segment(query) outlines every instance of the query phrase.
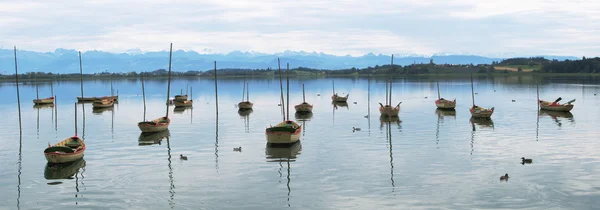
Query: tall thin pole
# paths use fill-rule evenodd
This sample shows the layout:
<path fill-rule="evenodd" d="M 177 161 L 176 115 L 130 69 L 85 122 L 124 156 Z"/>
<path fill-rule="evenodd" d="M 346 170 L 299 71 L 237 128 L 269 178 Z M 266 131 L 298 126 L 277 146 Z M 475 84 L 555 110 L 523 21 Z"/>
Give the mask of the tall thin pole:
<path fill-rule="evenodd" d="M 78 136 L 77 121 L 77 104 L 76 102 L 74 103 L 75 109 L 75 136 Z"/>
<path fill-rule="evenodd" d="M 303 99 L 304 104 L 305 102 L 305 91 L 304 84 L 302 84 Z"/>
<path fill-rule="evenodd" d="M 285 107 L 285 102 L 283 97 L 283 93 L 282 78 L 281 70 L 280 65 L 280 60 L 278 57 L 278 68 L 280 81 L 280 85 L 281 101 L 281 106 L 283 117 L 283 121 L 287 120 L 286 119 L 285 114 L 285 110 L 284 105 Z"/>
<path fill-rule="evenodd" d="M 474 93 L 473 80 L 473 76 L 472 71 L 470 76 L 471 82 L 472 96 L 472 101 L 473 107 L 475 106 L 474 101 Z"/>
<path fill-rule="evenodd" d="M 54 121 L 55 119 L 55 131 L 57 131 L 57 125 L 58 119 L 57 121 L 58 116 L 57 111 L 58 107 L 57 109 L 57 100 L 56 95 L 54 99 L 55 99 L 54 105 L 55 104 L 54 110 L 55 116 Z"/>
<path fill-rule="evenodd" d="M 172 42 L 170 45 L 169 66 L 168 67 L 168 86 L 167 97 L 167 101 L 169 100 L 170 96 L 170 87 L 171 73 L 172 55 Z M 167 104 L 166 109 L 166 117 L 168 118 L 169 111 L 169 107 Z"/>
<path fill-rule="evenodd" d="M 51 82 L 51 96 L 54 97 L 53 86 L 53 82 Z"/>
<path fill-rule="evenodd" d="M 537 101 L 538 111 L 539 109 L 540 104 L 539 101 L 539 78 L 540 77 L 536 78 L 536 89 L 537 97 Z"/>
<path fill-rule="evenodd" d="M 192 102 L 193 100 L 193 98 L 192 87 L 190 87 L 190 98 Z"/>
<path fill-rule="evenodd" d="M 39 94 L 38 91 L 39 93 L 38 89 L 38 85 L 36 82 L 36 99 L 39 100 Z"/>
<path fill-rule="evenodd" d="M 335 95 L 335 87 L 333 79 L 332 81 L 332 87 L 333 95 Z"/>
<path fill-rule="evenodd" d="M 391 105 L 392 101 L 392 82 L 390 79 L 389 89 L 390 87 L 389 94 L 390 92 L 389 97 L 389 101 L 391 107 L 392 103 Z"/>
<path fill-rule="evenodd" d="M 386 99 L 385 97 L 386 101 L 386 106 L 389 105 L 388 99 L 389 95 L 389 94 L 388 90 L 389 92 L 388 82 L 386 79 Z"/>
<path fill-rule="evenodd" d="M 286 78 L 286 85 L 287 99 L 286 103 L 287 109 L 287 119 L 285 119 L 289 121 L 289 63 L 287 63 Z"/>
<path fill-rule="evenodd" d="M 110 84 L 111 96 L 114 96 L 113 84 L 112 75 L 110 75 Z"/>
<path fill-rule="evenodd" d="M 438 96 L 438 100 L 441 99 L 440 91 L 439 80 L 438 75 L 438 71 L 436 71 L 436 80 L 437 88 Z"/>
<path fill-rule="evenodd" d="M 246 95 L 247 99 L 246 97 L 247 100 L 245 100 L 249 102 L 249 84 L 250 83 L 246 82 Z"/>
<path fill-rule="evenodd" d="M 144 123 L 146 120 L 146 105 L 145 94 L 144 77 L 144 73 L 142 73 L 141 78 L 142 87 L 143 99 L 144 110 L 143 119 Z"/>
<path fill-rule="evenodd" d="M 369 74 L 368 83 L 368 116 L 367 114 L 368 118 L 370 118 L 370 88 L 371 78 Z"/>
<path fill-rule="evenodd" d="M 84 96 L 83 81 L 82 66 L 82 62 L 81 53 L 79 50 L 78 54 L 79 54 L 80 71 L 80 83 L 81 91 L 81 95 L 82 101 Z"/>
<path fill-rule="evenodd" d="M 246 93 L 245 89 L 246 87 L 246 83 L 244 80 L 243 89 L 242 93 L 243 91 L 243 93 L 241 102 L 242 101 L 243 102 L 245 98 L 245 91 Z"/>
<path fill-rule="evenodd" d="M 19 85 L 18 74 L 18 66 L 16 52 L 16 46 L 14 46 L 14 52 L 15 70 L 15 76 L 16 86 L 18 107 L 19 121 L 20 134 L 22 137 L 22 121 L 21 116 L 20 97 Z M 21 142 L 23 140 L 20 140 L 20 144 Z"/>
<path fill-rule="evenodd" d="M 189 86 L 189 84 L 186 84 L 186 96 L 188 94 Z"/>
<path fill-rule="evenodd" d="M 216 61 L 214 61 L 214 74 L 215 90 L 216 107 L 216 111 L 217 121 L 218 119 L 218 94 L 217 77 L 217 70 Z M 218 125 L 217 126 L 218 128 Z"/>

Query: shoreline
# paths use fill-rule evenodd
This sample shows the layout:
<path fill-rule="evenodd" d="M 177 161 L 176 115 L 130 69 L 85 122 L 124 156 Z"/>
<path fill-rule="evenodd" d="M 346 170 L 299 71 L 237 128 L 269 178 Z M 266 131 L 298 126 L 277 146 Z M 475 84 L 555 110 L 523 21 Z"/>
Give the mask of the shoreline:
<path fill-rule="evenodd" d="M 397 78 L 426 77 L 470 77 L 471 73 L 441 73 L 437 74 L 433 73 L 413 74 L 360 74 L 355 73 L 351 74 L 324 74 L 302 75 L 290 75 L 291 78 L 390 78 L 388 77 Z M 594 77 L 600 77 L 600 73 L 547 73 L 525 72 L 515 72 L 503 73 L 473 73 L 472 75 L 480 77 L 485 76 L 499 77 L 500 76 L 530 76 L 553 77 L 585 77 L 589 76 Z M 141 75 L 131 76 L 106 76 L 84 75 L 83 80 L 137 80 L 141 79 Z M 25 78 L 19 77 L 19 82 L 22 83 L 30 82 L 63 81 L 78 81 L 82 79 L 78 77 L 60 78 Z M 219 75 L 217 79 L 253 78 L 270 78 L 277 77 L 273 74 L 265 74 L 261 75 Z M 176 79 L 214 79 L 214 76 L 210 75 L 181 75 L 173 76 L 172 74 L 171 78 Z M 0 78 L 0 83 L 10 83 L 15 81 L 14 77 L 13 75 Z M 144 76 L 145 79 L 166 79 L 169 77 L 160 75 L 162 76 Z"/>

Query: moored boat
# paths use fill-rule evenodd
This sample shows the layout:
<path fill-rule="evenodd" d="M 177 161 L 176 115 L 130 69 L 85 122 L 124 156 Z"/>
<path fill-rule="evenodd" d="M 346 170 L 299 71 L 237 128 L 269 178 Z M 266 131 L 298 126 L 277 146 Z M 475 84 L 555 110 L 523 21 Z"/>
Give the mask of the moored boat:
<path fill-rule="evenodd" d="M 188 96 L 186 95 L 175 95 L 174 97 L 174 101 L 184 101 L 188 99 Z"/>
<path fill-rule="evenodd" d="M 86 146 L 83 140 L 77 136 L 77 105 L 75 102 L 75 135 L 71 137 L 65 139 L 53 145 L 49 145 L 44 151 L 44 155 L 48 162 L 55 163 L 65 163 L 74 161 L 79 159 L 83 157 L 86 149 Z"/>
<path fill-rule="evenodd" d="M 287 101 L 283 100 L 283 91 L 281 75 L 281 68 L 279 67 L 280 83 L 280 87 L 282 107 L 282 112 L 284 121 L 274 126 L 267 127 L 265 131 L 267 143 L 272 144 L 278 144 L 282 145 L 295 143 L 295 142 L 299 141 L 302 129 L 302 126 L 293 121 L 289 120 L 289 65 L 288 63 L 286 72 L 287 96 Z M 284 107 L 286 104 L 287 111 L 285 111 Z M 279 65 L 279 60 L 278 58 L 278 67 Z M 285 116 L 287 112 L 287 117 Z"/>
<path fill-rule="evenodd" d="M 138 126 L 141 131 L 145 133 L 159 132 L 167 130 L 170 124 L 170 119 L 167 117 L 161 117 L 151 121 L 147 121 L 141 122 L 138 123 Z"/>
<path fill-rule="evenodd" d="M 305 97 L 305 93 L 304 84 L 302 84 L 303 102 L 303 103 L 294 106 L 296 112 L 304 113 L 302 112 L 312 112 L 313 107 L 314 106 L 306 102 Z"/>
<path fill-rule="evenodd" d="M 474 92 L 473 77 L 471 72 L 471 79 L 472 99 L 472 106 L 469 110 L 472 116 L 472 117 L 477 118 L 491 118 L 491 117 L 494 112 L 494 107 L 493 107 L 489 109 L 477 106 L 474 102 Z"/>
<path fill-rule="evenodd" d="M 96 100 L 98 98 L 94 97 L 76 97 L 78 102 L 82 103 L 87 102 L 92 102 Z"/>
<path fill-rule="evenodd" d="M 99 100 L 95 100 L 92 104 L 93 108 L 109 108 L 114 106 L 114 100 L 110 99 L 103 99 Z"/>
<path fill-rule="evenodd" d="M 267 142 L 273 144 L 290 144 L 294 143 L 298 141 L 300 137 L 302 128 L 300 125 L 293 121 L 288 120 L 275 125 L 270 127 L 266 129 Z"/>
<path fill-rule="evenodd" d="M 253 103 L 252 103 L 248 101 L 246 101 L 238 103 L 238 108 L 241 109 L 252 109 L 253 107 Z"/>
<path fill-rule="evenodd" d="M 71 162 L 79 159 L 83 157 L 85 152 L 86 146 L 82 139 L 76 136 L 68 138 L 49 147 L 44 150 L 44 154 L 48 162 L 55 163 L 62 163 Z"/>
<path fill-rule="evenodd" d="M 492 115 L 494 111 L 494 107 L 488 109 L 474 105 L 474 106 L 469 109 L 470 113 L 471 113 L 472 117 L 479 118 L 490 118 Z"/>
<path fill-rule="evenodd" d="M 400 109 L 399 103 L 396 107 L 392 107 L 389 105 L 385 105 L 384 107 L 381 103 L 380 105 L 381 105 L 379 109 L 381 116 L 387 116 L 391 117 L 398 116 Z"/>
<path fill-rule="evenodd" d="M 334 81 L 332 81 L 333 94 L 331 98 L 333 102 L 347 102 L 349 95 L 348 93 L 346 96 L 342 96 L 338 95 L 335 91 L 335 88 Z"/>
<path fill-rule="evenodd" d="M 146 115 L 145 117 L 146 111 L 145 94 L 144 81 L 142 77 L 143 105 L 144 103 L 144 121 L 138 123 L 139 129 L 144 133 L 160 132 L 167 130 L 169 126 L 171 121 L 169 118 L 169 108 L 167 103 L 166 110 L 166 115 L 163 117 L 157 118 L 151 121 L 146 121 Z M 168 71 L 167 96 L 167 100 L 169 99 L 170 95 L 171 72 L 172 54 L 172 44 L 171 42 L 170 47 Z M 187 101 L 187 94 L 186 99 Z"/>
<path fill-rule="evenodd" d="M 574 99 L 570 101 L 565 104 L 559 104 L 558 101 L 560 101 L 561 97 L 554 102 L 552 102 L 541 100 L 539 100 L 540 109 L 543 110 L 554 111 L 567 112 L 571 111 L 574 107 L 574 105 L 572 103 L 576 100 Z"/>
<path fill-rule="evenodd" d="M 193 103 L 193 101 L 191 100 L 186 100 L 182 101 L 176 100 L 172 103 L 176 106 L 174 107 L 192 107 Z"/>
<path fill-rule="evenodd" d="M 435 101 L 435 103 L 436 107 L 440 109 L 455 109 L 456 105 L 456 99 L 452 100 L 452 101 L 441 98 Z"/>
<path fill-rule="evenodd" d="M 297 113 L 298 112 L 312 112 L 313 107 L 314 106 L 305 102 L 302 103 L 294 106 L 294 107 Z"/>
<path fill-rule="evenodd" d="M 53 104 L 55 99 L 53 98 L 55 97 L 49 97 L 47 98 L 39 99 L 35 99 L 34 98 L 33 103 L 37 105 L 40 104 Z"/>

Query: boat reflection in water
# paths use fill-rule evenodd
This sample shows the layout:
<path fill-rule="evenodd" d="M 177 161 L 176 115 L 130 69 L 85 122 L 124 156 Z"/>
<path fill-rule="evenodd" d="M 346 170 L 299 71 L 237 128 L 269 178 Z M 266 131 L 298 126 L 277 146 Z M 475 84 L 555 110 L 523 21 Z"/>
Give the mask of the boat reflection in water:
<path fill-rule="evenodd" d="M 271 144 L 267 143 L 266 148 L 266 154 L 267 162 L 285 162 L 289 161 L 293 162 L 302 149 L 302 145 L 300 140 L 290 145 L 280 146 L 277 144 Z"/>
<path fill-rule="evenodd" d="M 96 114 L 100 114 L 104 112 L 111 111 L 111 112 L 113 111 L 113 107 L 106 107 L 104 108 L 96 108 L 92 109 L 92 113 Z"/>
<path fill-rule="evenodd" d="M 53 108 L 54 106 L 54 104 L 35 104 L 34 103 L 33 108 L 38 109 Z"/>
<path fill-rule="evenodd" d="M 141 133 L 138 140 L 138 146 L 146 146 L 155 144 L 159 144 L 160 145 L 162 140 L 170 136 L 170 132 L 168 129 L 163 131 L 154 133 Z"/>
<path fill-rule="evenodd" d="M 559 127 L 562 126 L 561 118 L 563 119 L 567 119 L 569 122 L 574 123 L 574 117 L 572 113 L 570 112 L 553 111 L 545 110 L 539 110 L 539 112 L 538 116 L 550 116 L 552 119 Z"/>
<path fill-rule="evenodd" d="M 381 115 L 379 119 L 380 121 L 380 128 L 381 128 L 385 127 L 383 126 L 389 123 L 394 123 L 398 125 L 399 126 L 402 121 L 400 120 L 399 116 L 387 116 Z"/>
<path fill-rule="evenodd" d="M 189 106 L 177 106 L 173 109 L 173 113 L 177 114 L 181 114 L 185 112 L 186 110 L 191 109 L 193 108 Z"/>
<path fill-rule="evenodd" d="M 438 116 L 439 118 L 448 117 L 456 117 L 456 110 L 450 109 L 443 109 L 437 108 L 435 112 Z"/>
<path fill-rule="evenodd" d="M 311 112 L 296 112 L 295 114 L 295 118 L 299 121 L 308 121 L 312 119 L 313 115 L 313 113 Z"/>
<path fill-rule="evenodd" d="M 238 109 L 238 113 L 240 117 L 246 117 L 250 115 L 253 111 L 253 109 Z"/>
<path fill-rule="evenodd" d="M 73 179 L 74 176 L 78 173 L 81 168 L 85 167 L 86 161 L 82 158 L 79 159 L 72 162 L 56 164 L 57 163 L 51 163 L 49 161 L 46 165 L 44 172 L 44 178 L 48 180 L 65 179 Z"/>
<path fill-rule="evenodd" d="M 288 207 L 291 207 L 290 201 L 291 189 L 290 185 L 291 181 L 291 166 L 290 162 L 294 162 L 297 156 L 299 155 L 302 148 L 301 141 L 297 141 L 291 145 L 284 147 L 279 146 L 276 144 L 268 144 L 267 142 L 266 149 L 266 156 L 267 162 L 275 162 L 279 163 L 279 168 L 278 172 L 280 176 L 279 178 L 281 179 L 283 175 L 282 171 L 284 168 L 284 162 L 287 166 L 287 174 L 286 178 L 287 180 L 286 184 L 288 192 L 287 193 L 287 199 Z"/>
<path fill-rule="evenodd" d="M 469 121 L 473 124 L 473 129 L 475 129 L 475 125 L 479 125 L 482 128 L 494 128 L 494 123 L 492 119 L 490 118 L 481 118 L 471 117 Z"/>
<path fill-rule="evenodd" d="M 336 101 L 332 102 L 333 107 L 336 109 L 339 107 L 347 107 L 345 108 L 349 109 L 348 104 L 347 102 L 334 102 Z"/>

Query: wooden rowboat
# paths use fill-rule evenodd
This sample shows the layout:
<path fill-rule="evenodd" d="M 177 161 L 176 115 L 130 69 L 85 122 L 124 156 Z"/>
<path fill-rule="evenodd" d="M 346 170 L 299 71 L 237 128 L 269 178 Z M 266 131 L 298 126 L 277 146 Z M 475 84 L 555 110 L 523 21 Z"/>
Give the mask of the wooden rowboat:
<path fill-rule="evenodd" d="M 55 99 L 53 98 L 55 97 L 47 97 L 49 98 L 38 99 L 34 99 L 33 102 L 35 104 L 53 104 Z"/>
<path fill-rule="evenodd" d="M 456 105 L 456 99 L 452 100 L 452 101 L 441 98 L 435 101 L 435 105 L 440 109 L 455 109 Z"/>
<path fill-rule="evenodd" d="M 143 132 L 151 133 L 154 132 L 159 132 L 167 130 L 170 124 L 170 119 L 167 117 L 161 117 L 151 121 L 139 122 L 138 125 L 139 129 Z"/>
<path fill-rule="evenodd" d="M 94 97 L 77 97 L 77 101 L 81 103 L 82 102 L 92 102 L 96 100 L 98 98 Z"/>
<path fill-rule="evenodd" d="M 172 103 L 174 103 L 175 107 L 192 107 L 193 103 L 193 100 L 184 100 L 182 101 L 176 100 Z"/>
<path fill-rule="evenodd" d="M 103 100 L 97 100 L 92 103 L 93 108 L 106 108 L 113 107 L 114 105 L 114 100 L 110 99 L 105 99 Z"/>
<path fill-rule="evenodd" d="M 297 113 L 298 112 L 312 112 L 313 107 L 314 106 L 308 103 L 304 102 L 302 103 L 294 106 L 294 107 Z"/>
<path fill-rule="evenodd" d="M 297 142 L 300 138 L 302 126 L 293 121 L 287 120 L 280 123 L 275 126 L 272 126 L 266 129 L 266 135 L 267 143 L 274 144 L 291 144 Z"/>
<path fill-rule="evenodd" d="M 398 106 L 394 107 L 388 106 L 390 105 L 382 106 L 381 106 L 379 110 L 381 115 L 381 116 L 385 116 L 392 117 L 398 116 L 400 109 L 399 103 Z"/>
<path fill-rule="evenodd" d="M 488 109 L 477 106 L 474 106 L 469 109 L 469 110 L 473 118 L 490 118 L 492 115 L 494 111 L 494 107 Z"/>
<path fill-rule="evenodd" d="M 248 101 L 245 101 L 238 103 L 238 107 L 240 110 L 247 109 L 252 109 L 253 107 L 253 103 L 252 103 Z"/>
<path fill-rule="evenodd" d="M 188 96 L 186 95 L 175 95 L 174 98 L 175 101 L 184 101 L 188 99 Z"/>
<path fill-rule="evenodd" d="M 555 111 L 567 112 L 571 111 L 574 107 L 574 106 L 575 105 L 571 104 L 574 100 L 571 101 L 565 104 L 560 104 L 547 101 L 539 100 L 540 109 L 542 110 Z"/>
<path fill-rule="evenodd" d="M 84 151 L 85 153 L 86 146 L 82 139 L 76 136 L 73 136 L 55 144 L 51 146 L 44 150 L 44 154 L 48 162 L 55 163 L 62 163 L 71 162 L 80 159 L 84 156 Z"/>
<path fill-rule="evenodd" d="M 349 95 L 348 93 L 345 97 L 337 95 L 338 94 L 334 94 L 331 98 L 333 102 L 347 102 Z"/>

